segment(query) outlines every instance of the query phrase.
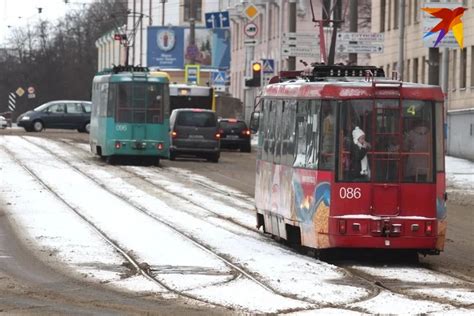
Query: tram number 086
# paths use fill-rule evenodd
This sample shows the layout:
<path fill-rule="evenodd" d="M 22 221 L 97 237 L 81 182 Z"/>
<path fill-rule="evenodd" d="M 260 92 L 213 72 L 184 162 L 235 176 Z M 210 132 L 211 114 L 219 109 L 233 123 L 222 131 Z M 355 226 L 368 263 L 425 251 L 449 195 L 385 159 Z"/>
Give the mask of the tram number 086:
<path fill-rule="evenodd" d="M 360 199 L 362 195 L 361 193 L 361 189 L 359 188 L 345 187 L 341 187 L 339 190 L 339 197 L 342 199 Z"/>

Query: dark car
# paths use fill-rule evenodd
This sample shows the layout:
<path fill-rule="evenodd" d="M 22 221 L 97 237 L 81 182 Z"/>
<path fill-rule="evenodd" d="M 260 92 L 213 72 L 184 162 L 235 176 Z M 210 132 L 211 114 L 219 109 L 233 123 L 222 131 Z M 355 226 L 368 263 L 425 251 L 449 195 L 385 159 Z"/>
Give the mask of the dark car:
<path fill-rule="evenodd" d="M 92 103 L 88 101 L 61 100 L 59 101 L 53 101 L 43 104 L 31 111 L 21 114 L 17 119 L 17 125 L 24 128 L 28 132 L 40 132 L 44 129 L 76 129 L 80 132 L 89 133 L 90 127 L 90 120 Z"/>
<path fill-rule="evenodd" d="M 170 119 L 171 138 L 170 145 L 170 160 L 174 160 L 178 156 L 195 156 L 205 158 L 210 161 L 218 162 L 220 155 L 220 136 L 218 132 L 218 125 L 216 113 L 210 110 L 196 109 L 189 108 L 187 109 L 177 109 L 173 110 Z"/>
<path fill-rule="evenodd" d="M 221 136 L 221 148 L 239 148 L 243 152 L 251 152 L 251 133 L 246 123 L 242 120 L 227 118 L 219 120 L 219 132 Z"/>

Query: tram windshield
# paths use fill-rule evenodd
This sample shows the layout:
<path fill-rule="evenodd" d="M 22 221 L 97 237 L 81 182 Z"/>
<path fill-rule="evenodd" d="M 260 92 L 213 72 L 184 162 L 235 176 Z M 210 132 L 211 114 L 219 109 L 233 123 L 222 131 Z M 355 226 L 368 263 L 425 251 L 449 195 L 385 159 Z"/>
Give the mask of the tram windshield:
<path fill-rule="evenodd" d="M 115 116 L 116 122 L 127 123 L 163 123 L 163 115 L 168 105 L 167 97 L 168 93 L 167 85 L 162 83 L 134 82 L 132 83 L 111 83 L 109 89 L 109 100 L 107 110 L 107 116 Z"/>
<path fill-rule="evenodd" d="M 399 99 L 371 100 L 353 100 L 343 101 L 340 107 L 338 139 L 338 156 L 337 177 L 339 181 L 362 182 L 401 182 L 428 183 L 434 181 L 434 156 L 435 140 L 433 131 L 434 111 L 434 103 L 430 101 L 410 100 L 401 100 L 401 107 Z"/>

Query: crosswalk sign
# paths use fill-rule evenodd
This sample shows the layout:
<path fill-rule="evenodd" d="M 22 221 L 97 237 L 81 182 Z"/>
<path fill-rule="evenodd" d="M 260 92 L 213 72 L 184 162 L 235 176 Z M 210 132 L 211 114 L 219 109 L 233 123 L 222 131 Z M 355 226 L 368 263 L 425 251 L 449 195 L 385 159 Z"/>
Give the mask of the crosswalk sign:
<path fill-rule="evenodd" d="M 213 87 L 214 86 L 224 86 L 226 81 L 226 72 L 224 71 L 217 71 L 212 73 L 211 79 Z"/>
<path fill-rule="evenodd" d="M 273 59 L 262 59 L 263 73 L 266 74 L 274 74 L 275 70 L 274 61 Z"/>

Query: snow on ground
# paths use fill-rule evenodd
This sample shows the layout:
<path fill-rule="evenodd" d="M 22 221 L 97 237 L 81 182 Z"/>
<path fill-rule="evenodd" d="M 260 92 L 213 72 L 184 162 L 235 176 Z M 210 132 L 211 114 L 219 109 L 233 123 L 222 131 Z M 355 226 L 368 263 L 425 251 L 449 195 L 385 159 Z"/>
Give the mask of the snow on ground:
<path fill-rule="evenodd" d="M 474 162 L 468 160 L 447 156 L 446 159 L 446 172 L 447 182 L 448 186 L 458 190 L 464 191 L 465 193 L 474 195 Z"/>
<path fill-rule="evenodd" d="M 252 312 L 272 312 L 292 308 L 316 308 L 301 300 L 305 299 L 318 304 L 338 304 L 344 309 L 328 308 L 296 313 L 314 315 L 323 313 L 349 315 L 360 314 L 354 310 L 370 313 L 384 313 L 396 310 L 401 313 L 454 313 L 452 306 L 426 301 L 415 301 L 402 296 L 384 292 L 372 299 L 363 300 L 369 293 L 363 288 L 344 283 L 348 276 L 336 267 L 287 250 L 256 232 L 231 224 L 208 211 L 164 193 L 150 186 L 144 189 L 116 167 L 99 164 L 90 159 L 85 162 L 78 155 L 52 141 L 38 138 L 27 138 L 40 146 L 39 148 L 18 137 L 0 137 L 0 207 L 7 212 L 28 240 L 80 273 L 97 280 L 134 291 L 165 293 L 165 289 L 139 276 L 122 279 L 123 274 L 127 272 L 123 266 L 124 258 L 65 204 L 49 193 L 7 154 L 3 148 L 9 148 L 63 198 L 69 204 L 79 208 L 82 215 L 99 226 L 101 230 L 140 260 L 147 263 L 158 278 L 168 286 L 215 303 Z M 192 186 L 175 186 L 170 187 L 170 191 L 194 197 L 199 204 L 220 210 L 221 214 L 231 217 L 245 226 L 252 225 L 247 202 L 229 200 L 230 205 L 225 205 L 225 198 L 217 200 L 201 191 L 193 192 Z M 298 299 L 285 298 L 273 293 L 242 276 L 234 280 L 229 267 L 207 250 L 189 240 L 186 236 L 191 236 L 250 271 L 271 287 Z M 448 157 L 446 167 L 449 185 L 474 189 L 473 163 Z M 386 272 L 394 279 L 413 281 L 418 271 L 391 270 Z M 132 203 L 150 211 L 151 215 L 161 219 L 161 224 L 138 212 L 130 205 L 117 197 L 124 196 Z M 82 175 L 55 157 L 64 157 L 80 170 L 102 181 L 102 187 Z M 135 172 L 143 172 L 143 176 L 151 180 L 159 178 L 154 168 L 129 167 Z M 169 186 L 173 179 L 170 170 L 162 173 L 158 184 Z M 471 299 L 471 293 L 459 293 L 459 303 Z M 105 192 L 103 185 L 113 191 L 116 195 Z M 447 278 L 440 281 L 452 284 L 456 282 Z M 55 155 L 42 151 L 40 147 L 53 151 Z M 210 182 L 209 180 L 197 177 L 192 180 Z M 174 231 L 170 226 L 176 227 L 186 235 Z M 424 273 L 424 282 L 429 282 L 429 275 Z M 91 154 L 83 152 L 84 157 L 92 158 Z"/>

